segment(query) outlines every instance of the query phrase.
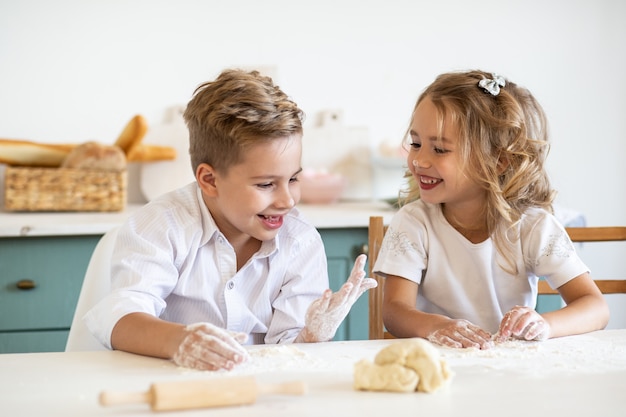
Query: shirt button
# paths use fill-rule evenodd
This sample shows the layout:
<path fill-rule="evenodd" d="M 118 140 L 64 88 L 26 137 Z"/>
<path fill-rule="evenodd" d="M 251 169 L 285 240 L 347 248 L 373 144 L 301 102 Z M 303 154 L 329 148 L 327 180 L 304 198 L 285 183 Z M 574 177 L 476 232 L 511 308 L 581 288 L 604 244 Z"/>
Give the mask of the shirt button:
<path fill-rule="evenodd" d="M 227 285 L 227 287 L 230 291 L 231 290 L 234 288 L 234 282 L 230 281 L 229 281 Z"/>

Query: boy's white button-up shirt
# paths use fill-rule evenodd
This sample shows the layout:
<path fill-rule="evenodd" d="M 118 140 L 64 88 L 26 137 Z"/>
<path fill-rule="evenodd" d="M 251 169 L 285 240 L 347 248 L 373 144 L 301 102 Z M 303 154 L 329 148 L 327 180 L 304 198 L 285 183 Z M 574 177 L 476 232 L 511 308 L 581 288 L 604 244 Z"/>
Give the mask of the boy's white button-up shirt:
<path fill-rule="evenodd" d="M 119 230 L 111 265 L 111 292 L 84 316 L 87 327 L 102 344 L 109 348 L 112 329 L 120 318 L 132 312 L 145 312 L 167 321 L 185 324 L 205 322 L 230 330 L 248 333 L 250 343 L 276 343 L 293 341 L 303 327 L 306 310 L 329 286 L 326 257 L 319 232 L 294 209 L 287 215 L 275 239 L 263 242 L 259 251 L 238 271 L 234 249 L 216 226 L 201 196 L 200 191 L 195 182 L 152 201 L 132 215 Z"/>

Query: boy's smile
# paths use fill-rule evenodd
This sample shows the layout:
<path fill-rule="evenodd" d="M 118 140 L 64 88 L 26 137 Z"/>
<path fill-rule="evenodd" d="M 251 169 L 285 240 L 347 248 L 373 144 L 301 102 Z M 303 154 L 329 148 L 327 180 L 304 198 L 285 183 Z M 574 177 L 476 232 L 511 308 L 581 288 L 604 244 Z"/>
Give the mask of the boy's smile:
<path fill-rule="evenodd" d="M 257 241 L 259 247 L 262 241 L 273 239 L 284 222 L 284 216 L 300 201 L 300 188 L 297 177 L 301 170 L 301 154 L 302 150 L 301 135 L 275 139 L 261 140 L 256 144 L 244 150 L 243 159 L 223 172 L 217 172 L 209 165 L 203 164 L 198 168 L 197 180 L 203 191 L 205 201 L 218 227 L 236 250 L 251 243 L 250 240 Z"/>
<path fill-rule="evenodd" d="M 275 228 L 278 229 L 282 225 L 283 221 L 283 216 L 271 216 L 259 215 L 259 216 L 269 229 Z"/>

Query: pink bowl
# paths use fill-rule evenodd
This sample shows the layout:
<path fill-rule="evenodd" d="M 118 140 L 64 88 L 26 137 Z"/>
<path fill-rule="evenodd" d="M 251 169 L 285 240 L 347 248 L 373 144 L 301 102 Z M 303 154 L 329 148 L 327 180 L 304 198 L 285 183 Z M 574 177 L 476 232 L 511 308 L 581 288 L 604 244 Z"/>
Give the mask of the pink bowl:
<path fill-rule="evenodd" d="M 301 189 L 301 202 L 305 204 L 328 204 L 337 202 L 340 198 L 346 186 L 346 180 L 342 175 L 307 171 L 303 171 L 299 178 Z"/>

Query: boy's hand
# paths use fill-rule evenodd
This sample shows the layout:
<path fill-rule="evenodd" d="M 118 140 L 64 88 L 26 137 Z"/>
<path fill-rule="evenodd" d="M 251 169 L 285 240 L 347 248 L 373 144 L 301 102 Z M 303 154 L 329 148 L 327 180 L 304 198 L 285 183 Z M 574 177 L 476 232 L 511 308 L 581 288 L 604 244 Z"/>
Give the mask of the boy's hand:
<path fill-rule="evenodd" d="M 427 338 L 430 341 L 437 344 L 453 348 L 472 348 L 487 349 L 493 346 L 490 333 L 475 325 L 466 320 L 450 320 L 445 326 L 431 333 Z"/>
<path fill-rule="evenodd" d="M 347 281 L 335 294 L 330 289 L 326 290 L 320 299 L 314 301 L 308 309 L 305 318 L 305 327 L 296 339 L 295 342 L 316 342 L 327 341 L 333 338 L 337 329 L 349 312 L 355 301 L 366 291 L 377 286 L 376 280 L 369 278 L 365 278 L 365 274 L 364 267 L 367 259 L 366 255 L 359 255 L 356 260 L 350 275 Z"/>
<path fill-rule="evenodd" d="M 185 330 L 186 334 L 179 346 L 177 352 L 172 358 L 173 362 L 179 366 L 203 370 L 207 370 L 232 369 L 235 365 L 245 361 L 249 356 L 248 352 L 240 345 L 247 340 L 248 336 L 244 333 L 231 332 L 208 323 L 197 323 L 186 326 Z"/>
<path fill-rule="evenodd" d="M 511 337 L 526 340 L 545 340 L 549 338 L 550 334 L 550 326 L 540 314 L 530 307 L 516 306 L 506 313 L 501 321 L 499 330 L 495 337 L 495 341 L 499 343 L 504 341 Z"/>

